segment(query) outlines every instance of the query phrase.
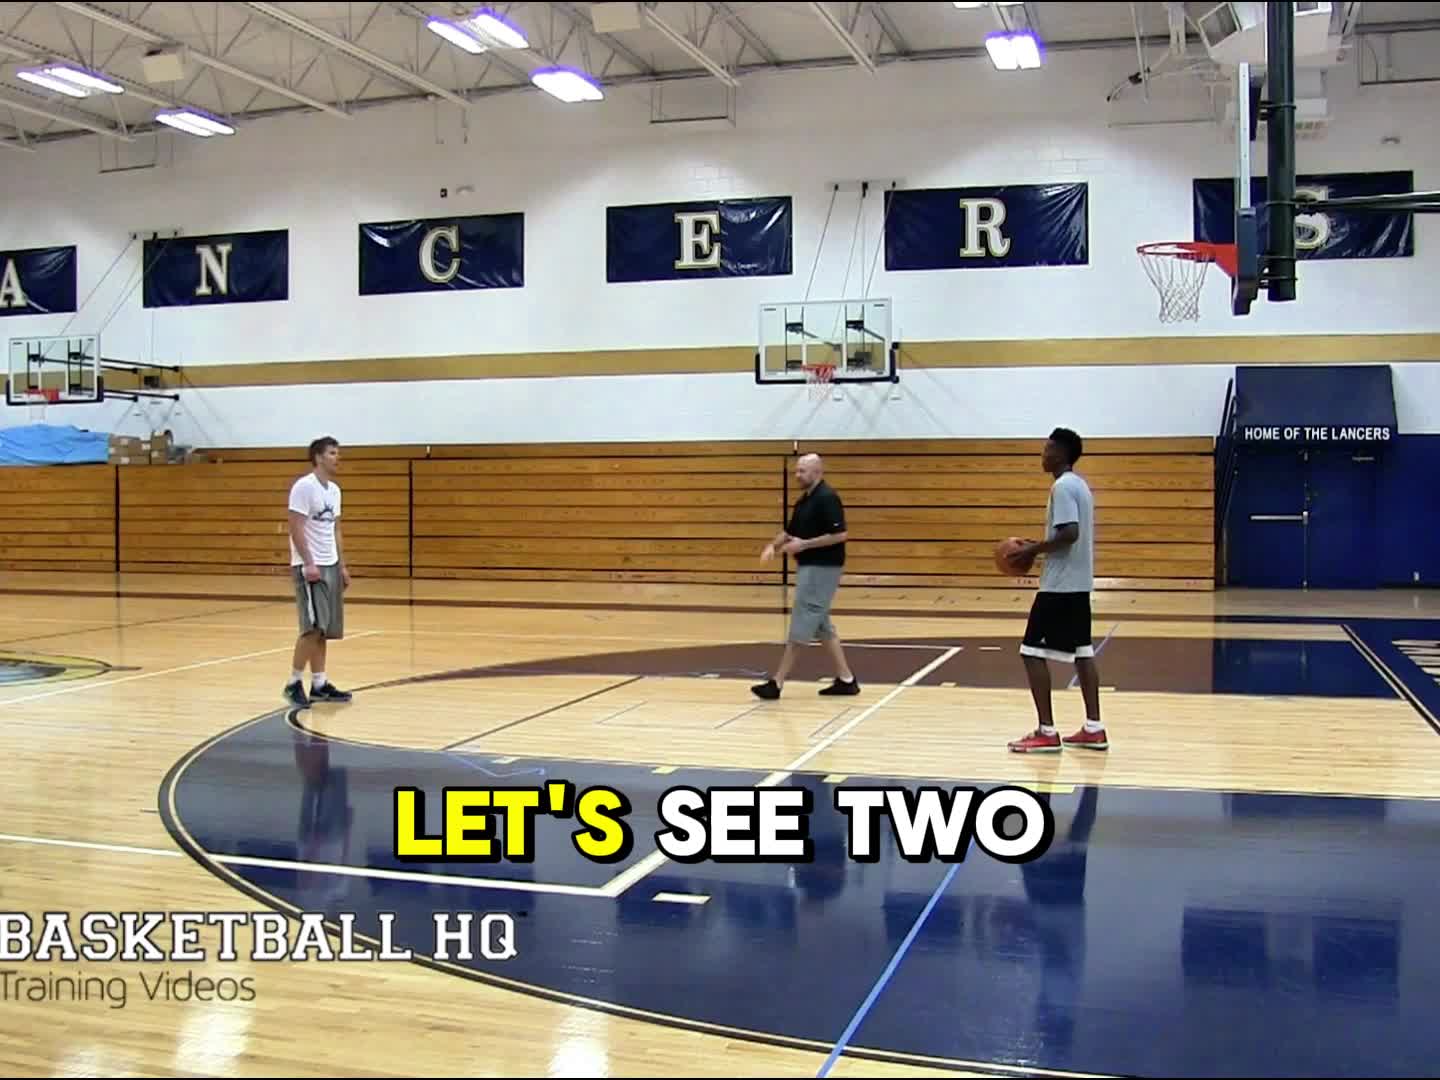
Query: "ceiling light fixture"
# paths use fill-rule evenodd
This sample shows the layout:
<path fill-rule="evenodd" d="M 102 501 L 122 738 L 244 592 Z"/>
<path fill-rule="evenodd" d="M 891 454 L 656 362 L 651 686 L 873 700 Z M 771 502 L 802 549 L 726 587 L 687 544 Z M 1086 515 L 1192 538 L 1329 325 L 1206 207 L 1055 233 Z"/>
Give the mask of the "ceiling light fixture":
<path fill-rule="evenodd" d="M 531 81 L 539 88 L 566 103 L 603 100 L 604 95 L 597 82 L 585 74 L 574 69 L 562 67 L 551 67 L 534 70 L 531 74 Z"/>
<path fill-rule="evenodd" d="M 485 47 L 520 49 L 528 48 L 528 39 L 520 28 L 490 9 L 480 9 L 466 21 L 466 26 Z"/>
<path fill-rule="evenodd" d="M 468 18 L 458 23 L 438 17 L 429 17 L 425 26 L 434 33 L 471 54 L 479 54 L 491 49 L 528 49 L 528 39 L 518 27 L 490 9 L 481 9 Z"/>
<path fill-rule="evenodd" d="M 478 39 L 464 28 L 446 20 L 436 17 L 430 17 L 426 23 L 426 27 L 434 33 L 471 54 L 478 54 L 484 51 L 485 47 Z"/>
<path fill-rule="evenodd" d="M 69 96 L 83 98 L 97 92 L 119 94 L 125 92 L 122 86 L 93 73 L 77 67 L 58 64 L 16 72 L 17 77 Z"/>
<path fill-rule="evenodd" d="M 988 35 L 985 41 L 986 48 L 995 67 L 1000 70 L 1035 69 L 1041 67 L 1042 59 L 1039 42 L 1030 31 L 1011 32 L 999 32 Z"/>
<path fill-rule="evenodd" d="M 233 127 L 207 115 L 194 110 L 187 109 L 166 111 L 157 113 L 155 119 L 161 123 L 186 133 L 200 137 L 210 137 L 217 134 L 224 135 L 232 135 L 236 132 Z"/>

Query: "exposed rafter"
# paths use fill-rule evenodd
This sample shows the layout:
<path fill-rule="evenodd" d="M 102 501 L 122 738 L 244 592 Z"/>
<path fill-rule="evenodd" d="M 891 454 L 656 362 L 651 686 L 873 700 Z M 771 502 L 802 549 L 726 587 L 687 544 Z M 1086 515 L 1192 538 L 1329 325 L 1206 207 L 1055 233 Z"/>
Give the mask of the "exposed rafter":
<path fill-rule="evenodd" d="M 613 37 L 596 31 L 588 15 L 574 4 L 557 2 L 547 5 L 552 9 L 561 13 L 578 29 L 591 40 L 602 45 L 610 50 L 640 72 L 652 75 L 658 74 L 655 68 L 641 56 Z"/>
<path fill-rule="evenodd" d="M 817 0 L 808 5 L 811 9 L 860 66 L 873 73 L 878 69 L 874 60 L 866 51 L 863 46 L 853 35 L 836 17 L 826 4 Z"/>
<path fill-rule="evenodd" d="M 166 96 L 155 92 L 145 85 L 106 71 L 106 77 L 125 89 L 126 94 L 136 99 L 163 108 L 196 108 L 193 104 L 182 100 L 175 96 Z M 85 60 L 71 52 L 48 49 L 36 43 L 11 35 L 10 40 L 21 44 L 32 50 L 38 56 L 30 63 L 40 63 L 46 60 L 60 60 L 83 65 Z"/>
<path fill-rule="evenodd" d="M 194 47 L 186 47 L 186 56 L 195 62 L 276 94 L 340 118 L 347 118 L 348 114 L 342 109 L 284 86 L 266 77 L 229 63 Z M 166 37 L 130 20 L 122 18 L 92 4 L 77 2 L 59 2 L 56 6 L 74 12 L 101 24 L 110 26 L 149 44 L 172 44 Z"/>
<path fill-rule="evenodd" d="M 866 6 L 875 19 L 877 24 L 896 54 L 904 56 L 912 51 L 910 46 L 898 28 L 894 20 L 882 3 L 872 3 Z"/>
<path fill-rule="evenodd" d="M 710 5 L 726 24 L 730 26 L 752 51 L 766 63 L 772 65 L 779 65 L 781 61 L 779 56 L 768 43 L 749 27 L 745 21 L 726 3 L 716 3 Z"/>
<path fill-rule="evenodd" d="M 652 9 L 645 9 L 645 22 L 726 85 L 732 88 L 738 88 L 739 82 L 722 66 L 706 54 L 702 49 L 664 21 Z"/>
<path fill-rule="evenodd" d="M 105 124 L 91 114 L 59 105 L 50 105 L 41 98 L 7 88 L 0 95 L 0 105 L 59 123 L 82 129 L 103 136 L 126 142 L 134 141 L 134 136 L 118 127 L 113 127 Z"/>
<path fill-rule="evenodd" d="M 982 42 L 997 19 L 1010 28 L 1046 23 L 1041 29 L 1047 55 L 1094 49 L 1144 57 L 1170 49 L 1176 21 L 1183 27 L 1183 5 L 1153 5 L 1181 19 L 1150 16 L 1151 5 L 1134 5 L 1144 16 L 1136 26 L 1128 4 L 1070 6 L 1026 3 L 977 10 L 973 16 L 940 3 L 922 13 L 919 5 L 833 0 L 799 5 L 738 4 L 736 1 L 679 5 L 640 0 L 626 29 L 597 31 L 588 3 L 499 1 L 496 10 L 522 27 L 531 43 L 526 49 L 490 49 L 471 55 L 427 31 L 430 16 L 458 17 L 469 6 L 434 1 L 310 4 L 135 0 L 0 4 L 0 95 L 19 107 L 13 113 L 0 104 L 0 149 L 24 152 L 73 137 L 129 141 L 156 131 L 152 107 L 192 109 L 249 124 L 273 117 L 313 115 L 356 116 L 371 110 L 429 102 L 471 104 L 517 94 L 539 94 L 529 74 L 537 66 L 559 65 L 583 70 L 608 90 L 692 81 L 722 82 L 732 100 L 737 84 L 756 76 L 879 68 L 933 62 L 989 61 Z M 44 92 L 17 78 L 17 68 L 74 63 L 105 74 L 123 87 L 124 93 L 82 99 Z M 1348 26 L 1351 44 L 1370 35 L 1417 34 L 1435 30 L 1440 21 L 1429 17 L 1359 22 L 1360 3 L 1336 4 L 1335 29 Z M 140 71 L 143 52 L 176 49 L 191 63 L 179 82 L 152 82 Z M 637 100 L 601 108 L 628 108 Z"/>
<path fill-rule="evenodd" d="M 463 107 L 469 104 L 466 98 L 417 73 L 408 70 L 367 49 L 314 25 L 277 4 L 257 2 L 249 2 L 246 7 L 294 32 L 345 54 L 374 70 L 382 72 L 392 79 Z"/>
<path fill-rule="evenodd" d="M 487 50 L 483 57 L 484 61 L 508 72 L 514 78 L 521 82 L 528 82 L 529 74 L 526 69 L 506 58 L 502 50 Z M 422 21 L 429 17 L 429 13 L 419 5 L 412 3 L 392 3 L 392 8 L 397 12 L 407 17 Z M 522 55 L 529 53 L 533 50 L 512 50 Z"/>

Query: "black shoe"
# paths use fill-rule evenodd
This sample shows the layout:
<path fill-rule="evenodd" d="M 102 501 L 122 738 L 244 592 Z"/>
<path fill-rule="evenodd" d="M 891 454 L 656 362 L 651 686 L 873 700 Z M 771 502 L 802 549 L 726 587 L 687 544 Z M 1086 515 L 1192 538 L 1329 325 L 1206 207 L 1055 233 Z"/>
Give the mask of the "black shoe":
<path fill-rule="evenodd" d="M 858 679 L 852 678 L 849 682 L 836 678 L 829 686 L 817 692 L 822 696 L 851 696 L 859 694 L 860 690 Z"/>
<path fill-rule="evenodd" d="M 311 697 L 315 702 L 346 703 L 352 701 L 352 694 L 342 690 L 327 681 L 323 686 L 316 688 L 312 686 Z"/>
<path fill-rule="evenodd" d="M 295 681 L 287 684 L 283 691 L 283 696 L 290 704 L 302 708 L 310 708 L 310 701 L 306 694 L 300 681 Z"/>
<path fill-rule="evenodd" d="M 760 698 L 767 700 L 773 700 L 778 699 L 781 695 L 781 689 L 777 684 L 773 678 L 763 683 L 751 687 L 751 692 Z"/>

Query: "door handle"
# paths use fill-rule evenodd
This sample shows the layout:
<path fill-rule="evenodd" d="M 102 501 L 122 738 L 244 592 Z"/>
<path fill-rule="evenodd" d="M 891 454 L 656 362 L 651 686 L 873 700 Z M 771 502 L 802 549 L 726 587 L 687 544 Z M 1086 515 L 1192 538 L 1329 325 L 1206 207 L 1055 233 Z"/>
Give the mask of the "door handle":
<path fill-rule="evenodd" d="M 1308 518 L 1308 513 L 1300 514 L 1254 514 L 1250 515 L 1250 520 L 1255 521 L 1304 521 Z"/>

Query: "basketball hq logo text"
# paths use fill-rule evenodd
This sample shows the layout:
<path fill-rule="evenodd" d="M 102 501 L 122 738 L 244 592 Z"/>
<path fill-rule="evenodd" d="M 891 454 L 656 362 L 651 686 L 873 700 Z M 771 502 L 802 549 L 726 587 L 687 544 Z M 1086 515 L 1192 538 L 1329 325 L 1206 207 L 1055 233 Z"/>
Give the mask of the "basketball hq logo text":
<path fill-rule="evenodd" d="M 575 850 L 594 863 L 618 863 L 632 854 L 636 841 L 629 798 L 613 788 L 596 785 L 578 793 L 569 781 L 552 781 L 541 787 L 446 787 L 438 800 L 428 803 L 421 789 L 402 785 L 394 790 L 394 854 L 397 860 L 423 862 L 533 862 L 538 815 L 578 821 L 570 839 Z M 993 859 L 1015 865 L 1037 859 L 1049 849 L 1056 828 L 1048 803 L 1024 787 L 1004 785 L 983 794 L 975 787 L 835 787 L 834 808 L 848 819 L 848 855 L 854 862 L 877 862 L 885 828 L 907 861 L 963 862 L 973 843 Z M 654 843 L 661 854 L 677 862 L 812 862 L 815 854 L 808 821 L 815 807 L 811 791 L 797 787 L 713 787 L 705 790 L 677 785 L 661 794 L 657 809 L 664 827 L 654 832 Z M 427 822 L 439 820 L 433 832 Z"/>
<path fill-rule="evenodd" d="M 423 949 L 399 943 L 395 912 L 378 912 L 378 938 L 372 939 L 357 929 L 357 914 L 343 911 L 333 918 L 321 912 L 307 912 L 292 919 L 277 912 L 51 912 L 36 917 L 24 912 L 0 912 L 0 963 L 172 963 L 325 961 L 358 962 L 429 960 L 441 961 L 508 960 L 518 955 L 515 918 L 511 914 L 437 911 L 431 917 L 431 939 Z M 208 929 L 218 930 L 218 947 L 210 947 L 201 936 Z M 239 947 L 240 931 L 248 931 L 249 949 Z"/>

